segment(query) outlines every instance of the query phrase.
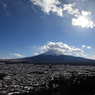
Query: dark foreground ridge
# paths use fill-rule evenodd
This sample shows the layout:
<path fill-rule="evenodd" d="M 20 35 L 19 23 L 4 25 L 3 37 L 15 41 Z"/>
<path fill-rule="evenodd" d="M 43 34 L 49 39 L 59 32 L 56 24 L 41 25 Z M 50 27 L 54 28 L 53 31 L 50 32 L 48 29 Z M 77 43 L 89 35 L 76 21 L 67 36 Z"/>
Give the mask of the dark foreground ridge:
<path fill-rule="evenodd" d="M 41 85 L 43 86 L 39 88 L 39 87 L 31 90 L 31 88 L 29 92 L 29 93 L 13 94 L 14 95 L 95 95 L 95 76 L 88 76 L 82 75 L 78 75 L 74 72 L 72 72 L 72 74 L 69 78 L 63 77 L 65 76 L 60 75 L 57 77 L 53 77 L 48 83 L 48 87 L 45 85 Z"/>

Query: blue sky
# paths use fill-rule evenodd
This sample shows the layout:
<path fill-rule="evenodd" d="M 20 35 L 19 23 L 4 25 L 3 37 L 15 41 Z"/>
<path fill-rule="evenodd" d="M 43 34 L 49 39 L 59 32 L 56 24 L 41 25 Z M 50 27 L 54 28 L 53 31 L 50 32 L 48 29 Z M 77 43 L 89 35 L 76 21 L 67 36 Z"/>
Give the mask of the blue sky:
<path fill-rule="evenodd" d="M 95 59 L 95 41 L 94 43 L 95 37 L 95 10 L 94 12 L 95 1 L 93 0 L 0 0 L 0 50 L 0 59 L 13 58 L 19 58 L 23 57 L 32 56 L 43 53 L 44 52 L 53 50 L 67 55 L 71 55 L 83 57 L 88 58 Z"/>

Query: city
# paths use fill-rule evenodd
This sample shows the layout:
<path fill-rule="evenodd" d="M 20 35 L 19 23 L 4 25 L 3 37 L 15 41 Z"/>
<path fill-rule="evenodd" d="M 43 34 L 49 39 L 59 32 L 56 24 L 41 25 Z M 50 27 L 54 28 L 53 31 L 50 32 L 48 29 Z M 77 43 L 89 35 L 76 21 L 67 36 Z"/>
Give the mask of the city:
<path fill-rule="evenodd" d="M 78 75 L 91 76 L 95 76 L 95 67 L 93 66 L 83 66 L 67 65 L 54 65 L 48 64 L 50 65 L 42 65 L 26 64 L 1 64 L 0 67 L 0 74 L 5 74 L 5 76 L 0 81 L 0 94 L 5 94 L 9 95 L 23 93 L 29 93 L 29 91 L 35 88 L 36 89 L 40 89 L 42 87 L 47 87 L 48 89 L 48 83 L 51 79 L 52 81 L 54 77 L 57 77 L 61 75 L 68 79 L 70 77 L 72 72 L 76 72 L 74 73 Z"/>

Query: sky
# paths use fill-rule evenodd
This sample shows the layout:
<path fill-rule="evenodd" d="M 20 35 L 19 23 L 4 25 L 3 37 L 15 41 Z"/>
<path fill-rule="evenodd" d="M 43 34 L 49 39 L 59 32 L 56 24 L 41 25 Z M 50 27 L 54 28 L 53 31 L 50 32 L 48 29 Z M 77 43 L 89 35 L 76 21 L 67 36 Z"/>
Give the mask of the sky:
<path fill-rule="evenodd" d="M 53 52 L 51 51 L 61 54 L 76 56 L 81 57 L 93 59 L 95 59 L 95 17 L 95 9 L 94 11 L 95 4 L 95 0 L 0 0 L 0 59 L 5 59 L 18 58 L 34 56 L 48 51 Z"/>

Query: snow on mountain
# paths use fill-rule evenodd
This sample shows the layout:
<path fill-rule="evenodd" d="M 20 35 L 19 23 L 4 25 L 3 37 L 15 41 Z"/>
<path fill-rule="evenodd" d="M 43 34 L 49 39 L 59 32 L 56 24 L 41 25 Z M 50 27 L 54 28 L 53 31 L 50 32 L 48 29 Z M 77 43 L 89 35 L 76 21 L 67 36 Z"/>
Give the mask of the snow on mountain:
<path fill-rule="evenodd" d="M 55 56 L 64 55 L 62 51 L 58 50 L 50 50 L 46 52 L 45 51 L 44 55 L 51 55 Z"/>

